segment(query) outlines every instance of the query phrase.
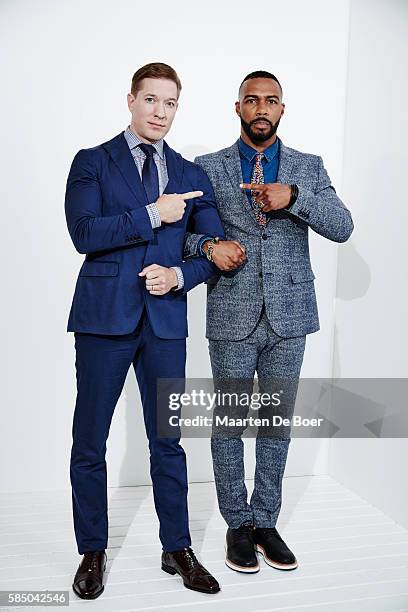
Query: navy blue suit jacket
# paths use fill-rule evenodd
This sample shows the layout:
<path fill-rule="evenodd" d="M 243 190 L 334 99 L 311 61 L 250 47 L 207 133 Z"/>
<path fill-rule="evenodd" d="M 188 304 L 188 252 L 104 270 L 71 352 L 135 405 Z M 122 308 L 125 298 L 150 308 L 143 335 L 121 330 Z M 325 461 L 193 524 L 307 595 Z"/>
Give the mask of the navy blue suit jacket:
<path fill-rule="evenodd" d="M 113 335 L 130 333 L 135 329 L 145 305 L 155 334 L 159 337 L 169 339 L 184 338 L 188 335 L 187 318 L 187 291 L 214 275 L 217 268 L 203 257 L 182 261 L 183 244 L 186 231 L 224 237 L 224 232 L 217 210 L 212 186 L 205 172 L 197 165 L 184 159 L 164 142 L 164 149 L 169 180 L 164 193 L 181 193 L 198 190 L 205 192 L 202 197 L 187 201 L 183 218 L 176 223 L 162 224 L 158 229 L 153 229 L 145 206 L 149 203 L 138 171 L 122 131 L 111 140 L 93 148 L 80 150 L 74 158 L 67 181 L 65 204 L 66 221 L 71 238 L 78 252 L 87 255 L 78 276 L 68 323 L 68 331 Z M 165 266 L 180 266 L 184 276 L 184 288 L 161 296 L 153 296 L 145 289 L 145 278 L 137 275 L 143 268 L 154 263 Z"/>

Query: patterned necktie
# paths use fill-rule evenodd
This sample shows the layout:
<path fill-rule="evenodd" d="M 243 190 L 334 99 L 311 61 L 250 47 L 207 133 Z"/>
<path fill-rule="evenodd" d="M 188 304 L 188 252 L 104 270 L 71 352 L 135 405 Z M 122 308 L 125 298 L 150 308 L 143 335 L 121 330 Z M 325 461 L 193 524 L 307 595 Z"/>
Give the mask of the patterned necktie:
<path fill-rule="evenodd" d="M 253 167 L 251 179 L 251 183 L 264 184 L 264 174 L 262 162 L 264 155 L 263 153 L 258 153 L 255 158 L 255 162 Z M 260 203 L 255 200 L 256 195 L 254 189 L 251 192 L 251 200 L 252 206 L 254 210 L 255 216 L 257 220 L 261 227 L 265 227 L 267 223 L 267 216 L 262 210 Z"/>
<path fill-rule="evenodd" d="M 146 156 L 143 164 L 142 175 L 142 182 L 145 189 L 149 204 L 156 202 L 159 196 L 159 180 L 157 167 L 153 157 L 155 150 L 153 146 L 143 143 L 137 146 L 143 151 Z"/>

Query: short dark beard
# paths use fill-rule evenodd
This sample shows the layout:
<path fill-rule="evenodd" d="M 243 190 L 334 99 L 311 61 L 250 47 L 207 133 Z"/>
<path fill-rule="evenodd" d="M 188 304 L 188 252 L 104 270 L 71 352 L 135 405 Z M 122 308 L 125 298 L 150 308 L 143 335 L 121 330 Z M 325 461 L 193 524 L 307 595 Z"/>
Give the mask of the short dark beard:
<path fill-rule="evenodd" d="M 275 124 L 267 119 L 261 119 L 270 124 L 270 129 L 263 133 L 255 133 L 252 128 L 252 125 L 256 122 L 260 120 L 260 118 L 254 120 L 249 123 L 245 122 L 241 115 L 240 119 L 242 128 L 248 137 L 254 145 L 258 145 L 268 140 L 275 134 L 279 125 L 280 117 Z"/>

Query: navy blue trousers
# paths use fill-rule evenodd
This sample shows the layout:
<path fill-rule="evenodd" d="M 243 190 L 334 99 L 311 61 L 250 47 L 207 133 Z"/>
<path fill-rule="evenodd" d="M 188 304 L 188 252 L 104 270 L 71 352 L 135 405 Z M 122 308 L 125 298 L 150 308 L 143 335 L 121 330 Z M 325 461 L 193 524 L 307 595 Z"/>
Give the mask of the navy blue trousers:
<path fill-rule="evenodd" d="M 129 367 L 133 365 L 141 395 L 144 419 L 150 452 L 150 472 L 152 480 L 155 506 L 160 525 L 159 538 L 165 551 L 174 551 L 191 545 L 188 523 L 187 494 L 188 489 L 185 453 L 180 444 L 180 431 L 174 433 L 179 437 L 165 438 L 157 436 L 156 404 L 157 400 L 157 378 L 185 378 L 186 339 L 162 339 L 155 336 L 145 311 L 135 331 L 126 335 L 103 335 L 75 333 L 77 396 L 72 431 L 73 441 L 71 455 L 70 475 L 71 479 L 74 527 L 79 554 L 89 551 L 108 549 L 108 524 L 106 455 L 106 443 L 114 410 L 123 388 Z"/>

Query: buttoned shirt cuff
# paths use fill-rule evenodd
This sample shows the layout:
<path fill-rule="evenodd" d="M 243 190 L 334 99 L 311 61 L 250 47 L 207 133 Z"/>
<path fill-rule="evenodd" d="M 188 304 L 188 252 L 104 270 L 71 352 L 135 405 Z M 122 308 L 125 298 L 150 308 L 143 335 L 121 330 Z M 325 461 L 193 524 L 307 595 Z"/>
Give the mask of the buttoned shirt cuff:
<path fill-rule="evenodd" d="M 202 250 L 204 249 L 202 248 L 205 242 L 212 239 L 214 237 L 212 236 L 203 236 L 199 241 L 197 247 L 197 256 L 202 256 L 206 257 L 206 253 Z"/>
<path fill-rule="evenodd" d="M 178 290 L 183 288 L 184 286 L 184 278 L 183 273 L 180 267 L 176 266 L 170 267 L 175 270 L 177 277 L 178 283 L 177 287 L 173 288 L 173 290 Z"/>
<path fill-rule="evenodd" d="M 161 220 L 159 211 L 157 207 L 156 203 L 152 203 L 146 206 L 146 207 L 151 223 L 153 229 L 161 226 Z"/>

